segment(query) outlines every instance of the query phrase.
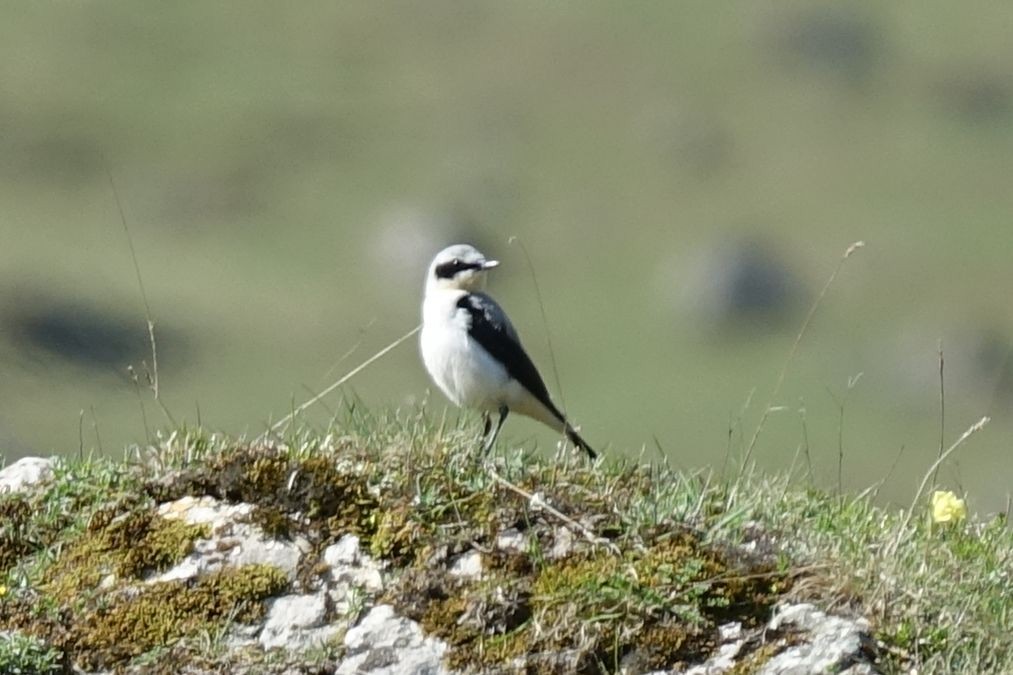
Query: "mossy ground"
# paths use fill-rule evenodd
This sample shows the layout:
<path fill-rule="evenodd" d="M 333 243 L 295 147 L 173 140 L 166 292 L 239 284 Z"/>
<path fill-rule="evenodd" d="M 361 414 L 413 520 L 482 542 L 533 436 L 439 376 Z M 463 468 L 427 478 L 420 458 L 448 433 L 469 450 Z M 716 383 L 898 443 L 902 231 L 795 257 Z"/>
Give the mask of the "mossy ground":
<path fill-rule="evenodd" d="M 218 624 L 233 621 L 250 621 L 261 617 L 262 600 L 284 591 L 289 581 L 278 569 L 258 565 L 226 570 L 196 580 L 142 584 L 144 577 L 169 568 L 189 553 L 195 540 L 208 535 L 207 527 L 160 518 L 146 500 L 122 500 L 93 509 L 80 528 L 67 528 L 55 551 L 44 551 L 34 560 L 28 560 L 18 573 L 21 589 L 8 589 L 0 603 L 0 628 L 20 631 L 40 639 L 63 655 L 63 664 L 98 669 L 114 667 L 155 648 L 170 645 L 186 636 L 214 630 Z"/>
<path fill-rule="evenodd" d="M 591 548 L 552 561 L 540 557 L 537 547 L 508 556 L 489 556 L 489 571 L 479 580 L 463 581 L 443 571 L 435 573 L 430 563 L 395 589 L 394 598 L 430 632 L 451 643 L 450 665 L 464 669 L 496 667 L 515 660 L 534 672 L 611 672 L 635 662 L 634 672 L 680 667 L 705 661 L 718 644 L 718 626 L 728 620 L 742 620 L 747 628 L 758 628 L 789 583 L 788 576 L 765 564 L 725 555 L 693 532 L 658 529 L 618 555 L 601 547 Z M 552 528 L 551 523 L 539 523 L 531 529 Z M 562 663 L 558 654 L 568 655 Z"/>
<path fill-rule="evenodd" d="M 66 461 L 48 489 L 26 496 L 0 496 L 0 566 L 7 592 L 0 600 L 0 630 L 16 629 L 59 655 L 60 667 L 119 668 L 142 664 L 146 672 L 169 672 L 187 662 L 226 672 L 238 657 L 221 653 L 220 640 L 232 623 L 257 620 L 265 598 L 285 592 L 290 584 L 271 567 L 228 571 L 191 581 L 142 585 L 140 580 L 181 560 L 206 530 L 157 517 L 155 505 L 187 495 L 254 504 L 250 518 L 275 537 L 303 537 L 317 554 L 348 532 L 359 536 L 365 549 L 387 563 L 389 582 L 381 598 L 449 644 L 448 665 L 473 672 L 522 665 L 530 672 L 636 672 L 698 663 L 714 651 L 722 623 L 739 621 L 748 633 L 765 622 L 775 601 L 805 597 L 872 617 L 882 647 L 878 667 L 896 673 L 916 663 L 927 672 L 970 672 L 987 665 L 994 673 L 1011 664 L 1009 566 L 1013 540 L 1002 521 L 975 527 L 930 528 L 920 519 L 899 519 L 862 499 L 846 500 L 778 480 L 744 476 L 732 482 L 645 466 L 598 465 L 565 454 L 550 463 L 520 451 L 477 462 L 473 430 L 433 426 L 421 415 L 352 418 L 341 429 L 322 434 L 303 431 L 264 443 L 239 442 L 198 432 L 176 432 L 131 461 Z M 772 655 L 769 639 L 748 639 L 742 663 L 754 668 Z M 484 571 L 477 579 L 451 573 L 460 556 L 478 552 Z M 319 557 L 311 553 L 300 568 L 296 588 L 319 585 Z M 877 555 L 897 540 L 892 559 Z M 916 587 L 924 600 L 910 601 Z"/>

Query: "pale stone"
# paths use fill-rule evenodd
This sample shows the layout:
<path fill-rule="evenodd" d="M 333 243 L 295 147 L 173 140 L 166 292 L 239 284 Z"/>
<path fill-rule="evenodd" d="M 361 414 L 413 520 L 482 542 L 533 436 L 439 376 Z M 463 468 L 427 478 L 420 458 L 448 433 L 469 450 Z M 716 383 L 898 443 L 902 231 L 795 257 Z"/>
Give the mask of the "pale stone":
<path fill-rule="evenodd" d="M 417 623 L 395 614 L 393 607 L 385 604 L 375 607 L 354 627 L 346 633 L 344 641 L 348 654 L 335 671 L 336 675 L 446 675 L 450 673 L 442 664 L 442 657 L 447 648 L 446 644 L 434 638 L 426 637 Z"/>
<path fill-rule="evenodd" d="M 9 492 L 22 492 L 52 478 L 56 458 L 24 457 L 0 470 L 0 493 Z"/>
<path fill-rule="evenodd" d="M 499 533 L 496 539 L 496 547 L 501 550 L 512 552 L 525 552 L 527 549 L 527 543 L 524 535 L 515 528 L 508 528 Z"/>
<path fill-rule="evenodd" d="M 343 627 L 339 624 L 326 625 L 326 599 L 323 593 L 307 595 L 288 595 L 271 600 L 268 604 L 268 614 L 258 640 L 264 649 L 283 648 L 290 650 L 303 650 L 318 646 L 335 637 Z"/>
<path fill-rule="evenodd" d="M 571 530 L 566 527 L 560 526 L 554 529 L 554 540 L 552 545 L 547 554 L 547 558 L 551 560 L 559 560 L 567 557 L 573 552 L 574 544 L 574 536 Z"/>
<path fill-rule="evenodd" d="M 477 580 L 481 578 L 483 574 L 483 564 L 481 554 L 477 551 L 470 551 L 458 557 L 448 571 L 449 574 L 455 577 L 472 580 Z"/>
<path fill-rule="evenodd" d="M 360 555 L 360 539 L 355 535 L 349 534 L 344 536 L 337 542 L 326 548 L 323 554 L 324 563 L 333 568 L 345 565 L 355 565 L 359 563 Z"/>
<path fill-rule="evenodd" d="M 204 524 L 210 526 L 211 537 L 194 541 L 192 552 L 172 568 L 149 579 L 150 583 L 186 579 L 224 568 L 260 564 L 276 567 L 286 575 L 290 581 L 294 581 L 302 554 L 299 542 L 272 540 L 255 524 L 240 521 L 249 515 L 253 508 L 250 504 L 228 504 L 207 496 L 199 498 L 187 497 L 158 506 L 158 514 L 169 519 L 179 519 L 189 524 Z"/>
<path fill-rule="evenodd" d="M 852 673 L 873 672 L 871 668 L 854 670 L 860 666 L 866 666 L 864 653 L 871 640 L 869 622 L 863 618 L 853 619 L 836 616 L 829 616 L 812 605 L 805 603 L 779 606 L 768 625 L 770 630 L 778 630 L 787 624 L 808 633 L 803 643 L 789 647 L 776 655 L 759 670 L 762 675 L 802 675 L 810 673 L 839 673 L 844 668 L 850 668 Z"/>

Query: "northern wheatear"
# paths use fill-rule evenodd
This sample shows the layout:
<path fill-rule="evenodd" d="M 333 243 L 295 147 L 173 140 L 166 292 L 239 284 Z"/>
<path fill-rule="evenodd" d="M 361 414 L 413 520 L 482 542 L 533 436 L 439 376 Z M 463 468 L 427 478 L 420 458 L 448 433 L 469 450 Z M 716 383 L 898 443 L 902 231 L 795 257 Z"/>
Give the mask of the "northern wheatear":
<path fill-rule="evenodd" d="M 423 323 L 420 342 L 424 364 L 435 383 L 454 404 L 483 411 L 485 452 L 491 448 L 509 412 L 514 411 L 537 420 L 562 433 L 594 460 L 596 453 L 581 437 L 552 401 L 542 378 L 521 344 L 517 333 L 503 309 L 483 291 L 486 271 L 498 265 L 470 245 L 460 244 L 448 247 L 438 253 L 429 267 L 423 305 Z M 490 415 L 493 411 L 499 413 L 498 422 L 493 430 Z"/>

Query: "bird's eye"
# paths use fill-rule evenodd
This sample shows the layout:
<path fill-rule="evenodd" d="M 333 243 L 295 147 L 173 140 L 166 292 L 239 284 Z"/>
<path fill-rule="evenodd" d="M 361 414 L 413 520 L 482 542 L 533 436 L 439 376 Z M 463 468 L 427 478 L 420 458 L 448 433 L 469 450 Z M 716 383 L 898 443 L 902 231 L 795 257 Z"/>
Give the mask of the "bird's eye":
<path fill-rule="evenodd" d="M 469 267 L 458 258 L 454 258 L 447 262 L 439 265 L 436 268 L 436 277 L 443 279 L 450 279 L 454 277 L 463 270 Z"/>

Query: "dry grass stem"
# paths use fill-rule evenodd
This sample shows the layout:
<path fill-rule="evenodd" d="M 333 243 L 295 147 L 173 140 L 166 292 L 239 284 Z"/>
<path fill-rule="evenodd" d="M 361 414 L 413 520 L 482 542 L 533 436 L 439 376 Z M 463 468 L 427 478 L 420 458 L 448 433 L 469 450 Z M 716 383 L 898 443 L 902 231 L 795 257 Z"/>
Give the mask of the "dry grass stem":
<path fill-rule="evenodd" d="M 864 241 L 858 241 L 851 244 L 846 250 L 811 306 L 792 345 L 787 358 L 777 378 L 774 388 L 745 452 L 740 469 L 740 473 L 751 459 L 756 443 L 769 415 L 774 409 L 774 404 L 779 394 L 786 376 L 787 371 L 794 359 L 800 344 L 816 311 L 845 263 L 853 253 L 865 246 Z"/>
<path fill-rule="evenodd" d="M 276 432 L 291 421 L 299 414 L 350 380 L 363 370 L 384 356 L 417 333 L 421 330 L 421 323 L 380 350 L 344 375 L 319 393 L 295 408 L 287 415 L 275 423 L 266 431 L 257 438 L 257 442 L 265 440 L 268 435 Z"/>

